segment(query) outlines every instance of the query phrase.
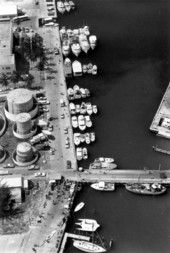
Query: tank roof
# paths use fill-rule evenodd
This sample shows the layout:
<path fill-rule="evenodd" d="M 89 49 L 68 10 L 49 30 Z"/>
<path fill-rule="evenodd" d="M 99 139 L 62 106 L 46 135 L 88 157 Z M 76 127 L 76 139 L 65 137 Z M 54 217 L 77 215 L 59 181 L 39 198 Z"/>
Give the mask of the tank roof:
<path fill-rule="evenodd" d="M 20 122 L 26 122 L 30 120 L 31 120 L 31 115 L 28 113 L 19 113 L 17 116 L 17 121 Z"/>
<path fill-rule="evenodd" d="M 8 102 L 12 102 L 16 104 L 21 104 L 26 102 L 32 99 L 33 96 L 31 91 L 28 90 L 23 88 L 19 88 L 21 89 L 16 89 L 8 93 L 7 98 Z"/>
<path fill-rule="evenodd" d="M 17 146 L 17 151 L 23 152 L 27 152 L 31 150 L 32 148 L 31 144 L 27 142 L 21 142 L 23 143 L 19 143 Z"/>

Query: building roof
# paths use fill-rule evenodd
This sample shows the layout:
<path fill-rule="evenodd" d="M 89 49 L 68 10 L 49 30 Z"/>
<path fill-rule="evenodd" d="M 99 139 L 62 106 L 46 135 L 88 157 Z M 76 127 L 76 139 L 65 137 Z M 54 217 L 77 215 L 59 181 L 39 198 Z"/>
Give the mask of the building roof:
<path fill-rule="evenodd" d="M 17 17 L 17 5 L 15 4 L 0 4 L 0 16 L 11 15 L 16 15 Z"/>
<path fill-rule="evenodd" d="M 0 55 L 1 59 L 0 62 L 0 66 L 4 65 L 2 66 L 7 65 L 14 65 L 15 64 L 15 60 L 14 55 L 2 55 L 0 50 Z"/>
<path fill-rule="evenodd" d="M 11 28 L 12 30 L 11 22 L 9 21 L 2 21 L 4 22 L 0 22 L 0 54 L 10 55 L 11 53 L 11 38 L 12 32 Z"/>
<path fill-rule="evenodd" d="M 0 186 L 4 185 L 5 184 L 10 188 L 19 188 L 17 187 L 21 188 L 23 185 L 23 183 L 22 176 L 19 176 L 12 175 L 8 176 L 1 176 L 0 179 Z"/>

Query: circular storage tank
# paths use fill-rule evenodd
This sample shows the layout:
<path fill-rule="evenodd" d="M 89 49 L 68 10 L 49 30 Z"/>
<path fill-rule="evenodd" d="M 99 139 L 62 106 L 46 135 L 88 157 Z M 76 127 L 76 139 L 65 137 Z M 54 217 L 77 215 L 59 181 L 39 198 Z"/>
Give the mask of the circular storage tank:
<path fill-rule="evenodd" d="M 31 161 L 34 157 L 34 154 L 31 144 L 27 142 L 21 142 L 23 143 L 19 143 L 16 150 L 16 161 L 24 163 Z"/>
<path fill-rule="evenodd" d="M 19 115 L 18 113 L 16 125 L 17 125 L 17 133 L 22 134 L 20 135 L 25 134 L 26 134 L 30 132 L 32 128 L 32 124 L 31 117 L 29 113 L 20 113 Z"/>
<path fill-rule="evenodd" d="M 9 113 L 16 114 L 18 114 L 24 112 L 29 112 L 33 107 L 33 97 L 32 92 L 26 89 L 20 88 L 22 89 L 16 89 L 8 93 L 7 98 L 8 109 Z"/>

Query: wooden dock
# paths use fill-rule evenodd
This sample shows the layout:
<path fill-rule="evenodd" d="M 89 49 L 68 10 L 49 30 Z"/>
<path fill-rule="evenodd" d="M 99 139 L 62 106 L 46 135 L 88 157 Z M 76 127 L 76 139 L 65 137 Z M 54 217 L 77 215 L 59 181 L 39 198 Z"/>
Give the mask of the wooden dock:
<path fill-rule="evenodd" d="M 90 237 L 80 235 L 76 234 L 69 233 L 65 233 L 62 241 L 61 247 L 59 253 L 63 253 L 63 252 L 65 248 L 66 243 L 68 238 L 71 238 L 80 240 L 84 240 L 89 241 L 90 239 Z"/>

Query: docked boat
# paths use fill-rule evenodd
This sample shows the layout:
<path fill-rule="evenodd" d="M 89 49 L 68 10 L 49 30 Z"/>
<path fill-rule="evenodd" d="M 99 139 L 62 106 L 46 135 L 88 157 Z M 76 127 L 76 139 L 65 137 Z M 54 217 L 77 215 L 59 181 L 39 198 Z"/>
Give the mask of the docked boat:
<path fill-rule="evenodd" d="M 80 130 L 83 131 L 86 129 L 86 123 L 84 115 L 79 115 L 78 118 L 78 125 Z"/>
<path fill-rule="evenodd" d="M 70 53 L 71 49 L 70 51 L 70 45 L 68 40 L 64 40 L 62 46 L 62 52 L 65 57 L 67 57 Z"/>
<path fill-rule="evenodd" d="M 80 113 L 82 114 L 86 114 L 87 110 L 86 105 L 83 101 L 82 104 L 80 106 Z"/>
<path fill-rule="evenodd" d="M 85 88 L 85 92 L 87 97 L 90 97 L 90 93 L 89 89 Z"/>
<path fill-rule="evenodd" d="M 77 128 L 78 126 L 78 121 L 76 116 L 72 116 L 72 124 L 73 128 Z"/>
<path fill-rule="evenodd" d="M 90 242 L 79 240 L 74 240 L 73 245 L 75 247 L 82 251 L 84 251 L 90 253 L 101 253 L 106 252 L 105 248 L 102 247 L 96 244 Z"/>
<path fill-rule="evenodd" d="M 77 228 L 77 230 L 79 230 L 93 232 L 97 230 L 97 228 L 101 227 L 100 226 L 97 222 L 96 220 L 90 219 L 78 219 L 80 222 L 74 224 L 81 226 L 81 228 Z"/>
<path fill-rule="evenodd" d="M 77 147 L 79 148 L 76 148 L 76 156 L 78 161 L 82 160 L 83 156 L 83 151 L 81 147 Z"/>
<path fill-rule="evenodd" d="M 92 75 L 97 75 L 97 66 L 95 65 L 93 65 L 92 70 L 91 74 L 92 72 Z"/>
<path fill-rule="evenodd" d="M 76 60 L 76 62 L 75 60 L 72 64 L 73 74 L 75 76 L 82 76 L 82 66 L 80 62 Z"/>
<path fill-rule="evenodd" d="M 79 86 L 78 85 L 74 85 L 73 88 L 74 95 L 75 99 L 79 99 L 83 96 L 81 96 L 81 92 Z"/>
<path fill-rule="evenodd" d="M 85 133 L 85 138 L 86 144 L 90 144 L 91 139 L 90 138 L 90 133 Z"/>
<path fill-rule="evenodd" d="M 80 140 L 80 133 L 74 133 L 74 143 L 77 147 L 79 145 L 81 141 Z"/>
<path fill-rule="evenodd" d="M 133 193 L 147 195 L 160 195 L 164 193 L 165 193 L 166 189 L 167 188 L 161 185 L 162 184 L 154 183 L 135 183 L 133 184 L 125 184 L 125 186 L 126 190 L 127 190 Z"/>
<path fill-rule="evenodd" d="M 73 1 L 69 1 L 69 3 L 72 9 L 74 10 L 75 8 L 75 3 Z"/>
<path fill-rule="evenodd" d="M 85 115 L 86 125 L 86 126 L 90 128 L 91 126 L 92 128 L 92 122 L 89 115 Z"/>
<path fill-rule="evenodd" d="M 70 103 L 69 105 L 70 111 L 71 116 L 72 115 L 76 114 L 76 107 L 74 103 Z"/>
<path fill-rule="evenodd" d="M 96 46 L 97 42 L 97 37 L 94 35 L 90 35 L 89 38 L 90 46 L 92 50 L 94 50 Z"/>
<path fill-rule="evenodd" d="M 94 64 L 91 63 L 87 64 L 87 72 L 88 74 L 92 74 L 93 69 L 93 65 Z"/>
<path fill-rule="evenodd" d="M 85 134 L 81 134 L 80 136 L 80 140 L 83 144 L 85 141 Z"/>
<path fill-rule="evenodd" d="M 71 7 L 68 1 L 65 0 L 64 3 L 65 8 L 67 12 L 70 12 L 71 8 Z"/>
<path fill-rule="evenodd" d="M 78 57 L 81 52 L 81 47 L 79 43 L 78 42 L 74 42 L 71 46 L 72 53 L 77 57 Z"/>
<path fill-rule="evenodd" d="M 95 132 L 91 132 L 90 134 L 90 138 L 91 142 L 94 142 L 95 140 Z"/>
<path fill-rule="evenodd" d="M 74 94 L 74 92 L 72 88 L 68 88 L 67 93 L 68 91 L 68 99 L 70 100 L 74 100 L 75 99 Z"/>
<path fill-rule="evenodd" d="M 75 207 L 74 212 L 77 212 L 83 208 L 85 204 L 84 202 L 81 202 Z"/>
<path fill-rule="evenodd" d="M 84 75 L 86 72 L 87 74 L 87 65 L 85 64 L 84 63 L 82 67 Z"/>
<path fill-rule="evenodd" d="M 87 113 L 89 115 L 91 115 L 93 112 L 92 104 L 89 102 L 86 103 Z"/>
<path fill-rule="evenodd" d="M 80 34 L 79 37 L 79 41 L 82 51 L 84 51 L 86 54 L 88 52 L 90 48 L 90 44 L 89 43 L 86 35 L 84 34 Z"/>
<path fill-rule="evenodd" d="M 60 30 L 60 35 L 62 42 L 63 40 L 63 36 L 64 38 L 67 33 L 66 32 L 66 27 L 64 25 Z"/>
<path fill-rule="evenodd" d="M 88 152 L 86 147 L 84 147 L 83 150 L 83 158 L 84 160 L 88 159 Z"/>
<path fill-rule="evenodd" d="M 61 1 L 57 1 L 57 9 L 60 13 L 64 14 L 65 12 L 65 7 L 63 2 Z"/>
<path fill-rule="evenodd" d="M 72 76 L 72 71 L 71 60 L 69 58 L 65 58 L 64 63 L 64 69 L 65 77 L 67 78 L 71 78 Z"/>
<path fill-rule="evenodd" d="M 94 162 L 95 163 L 91 163 L 89 167 L 89 169 L 93 169 L 108 170 L 112 170 L 117 168 L 117 165 L 113 163 L 108 163 Z"/>
<path fill-rule="evenodd" d="M 76 106 L 76 112 L 77 114 L 80 113 L 80 105 L 78 104 L 74 105 Z"/>
<path fill-rule="evenodd" d="M 108 163 L 114 163 L 115 159 L 114 161 L 114 158 L 108 158 L 101 157 L 97 158 L 93 161 L 95 162 Z"/>
<path fill-rule="evenodd" d="M 83 29 L 84 34 L 87 36 L 89 36 L 90 35 L 89 26 L 84 26 Z"/>
<path fill-rule="evenodd" d="M 97 114 L 98 112 L 98 110 L 97 105 L 93 105 L 92 108 L 94 114 Z"/>
<path fill-rule="evenodd" d="M 93 189 L 101 191 L 114 191 L 115 189 L 115 184 L 113 183 L 101 181 L 102 182 L 93 183 L 91 186 Z"/>

